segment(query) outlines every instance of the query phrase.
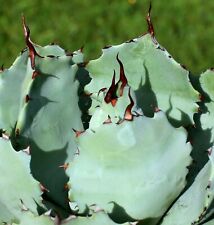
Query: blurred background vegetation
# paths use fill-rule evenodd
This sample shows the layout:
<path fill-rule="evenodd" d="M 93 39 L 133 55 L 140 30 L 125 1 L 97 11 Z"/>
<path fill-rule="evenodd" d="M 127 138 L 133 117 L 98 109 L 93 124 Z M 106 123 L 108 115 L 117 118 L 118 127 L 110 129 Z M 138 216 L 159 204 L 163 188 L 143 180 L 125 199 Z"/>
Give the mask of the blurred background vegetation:
<path fill-rule="evenodd" d="M 7 68 L 13 62 L 19 53 L 25 46 L 22 32 L 21 19 L 21 15 L 24 14 L 31 31 L 32 40 L 37 44 L 44 45 L 55 42 L 64 48 L 73 51 L 85 45 L 84 51 L 87 59 L 92 59 L 98 57 L 101 53 L 100 49 L 106 45 L 113 44 L 119 44 L 129 39 L 139 36 L 147 31 L 146 18 L 150 0 L 65 0 L 61 1 L 57 0 L 0 0 L 0 64 L 4 64 Z M 161 45 L 167 49 L 179 63 L 186 65 L 187 68 L 194 73 L 200 73 L 207 68 L 214 67 L 214 0 L 151 0 L 152 4 L 152 17 L 157 39 Z"/>

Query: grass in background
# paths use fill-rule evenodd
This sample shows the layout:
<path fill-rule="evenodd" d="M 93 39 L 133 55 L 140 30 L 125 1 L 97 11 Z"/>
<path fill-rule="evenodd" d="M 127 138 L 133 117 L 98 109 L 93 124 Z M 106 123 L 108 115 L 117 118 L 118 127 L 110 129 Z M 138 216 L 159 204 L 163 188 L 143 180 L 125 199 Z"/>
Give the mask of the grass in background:
<path fill-rule="evenodd" d="M 26 16 L 27 23 L 31 30 L 31 37 L 34 42 L 41 45 L 45 45 L 51 42 L 55 42 L 64 48 L 73 51 L 85 45 L 84 51 L 87 59 L 92 59 L 98 57 L 101 53 L 101 48 L 110 44 L 118 44 L 135 37 L 139 36 L 147 31 L 147 27 L 145 18 L 149 7 L 149 0 L 82 0 L 65 0 L 61 1 L 55 0 L 37 0 L 33 1 L 21 0 L 17 1 L 13 0 L 0 0 L 0 64 L 4 64 L 8 67 L 15 59 L 19 53 L 25 46 L 22 30 L 21 21 L 21 17 L 22 13 Z M 188 69 L 195 73 L 200 73 L 207 68 L 214 67 L 214 19 L 213 15 L 214 9 L 214 1 L 192 0 L 176 0 L 172 1 L 164 0 L 152 0 L 152 17 L 157 39 L 173 56 L 180 63 L 186 65 Z"/>

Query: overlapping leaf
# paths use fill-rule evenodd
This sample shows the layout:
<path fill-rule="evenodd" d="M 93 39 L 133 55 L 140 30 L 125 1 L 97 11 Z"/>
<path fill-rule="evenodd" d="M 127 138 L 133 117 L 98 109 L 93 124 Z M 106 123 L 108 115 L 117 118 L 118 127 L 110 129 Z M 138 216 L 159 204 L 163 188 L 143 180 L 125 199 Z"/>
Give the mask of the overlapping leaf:
<path fill-rule="evenodd" d="M 116 81 L 118 81 L 121 68 L 122 65 L 129 84 L 136 93 L 137 97 L 137 103 L 142 109 L 146 115 L 154 108 L 157 107 L 167 113 L 167 115 L 176 126 L 182 125 L 186 125 L 193 121 L 193 115 L 197 110 L 196 102 L 198 101 L 198 93 L 193 88 L 189 81 L 188 72 L 169 55 L 166 50 L 159 45 L 149 33 L 143 36 L 117 46 L 112 46 L 106 49 L 103 49 L 103 53 L 100 58 L 90 61 L 86 68 L 89 72 L 92 79 L 91 83 L 85 89 L 90 93 L 98 93 L 100 89 L 106 88 L 110 87 L 114 71 L 116 71 Z"/>
<path fill-rule="evenodd" d="M 90 206 L 95 204 L 111 213 L 115 203 L 124 208 L 125 212 L 131 217 L 135 219 L 142 219 L 156 217 L 160 217 L 185 186 L 185 177 L 187 173 L 186 167 L 190 164 L 191 160 L 189 155 L 191 150 L 190 144 L 186 142 L 187 134 L 183 128 L 175 129 L 169 124 L 166 117 L 163 112 L 155 113 L 154 118 L 149 118 L 142 116 L 134 117 L 132 121 L 124 121 L 119 124 L 115 123 L 102 124 L 98 127 L 93 127 L 93 130 L 89 129 L 78 137 L 78 146 L 80 153 L 72 163 L 67 171 L 67 173 L 70 178 L 69 184 L 71 188 L 69 194 L 71 201 L 76 201 L 81 212 L 84 211 L 86 205 Z"/>
<path fill-rule="evenodd" d="M 11 145 L 9 141 L 4 139 L 0 138 L 0 172 L 1 176 L 0 185 L 0 193 L 1 191 L 0 200 L 0 223 L 6 222 L 7 223 L 16 222 L 20 221 L 22 215 L 22 211 L 28 209 L 37 215 L 37 205 L 42 205 L 41 200 L 41 192 L 39 184 L 32 176 L 30 170 L 30 156 L 23 152 L 15 152 Z"/>

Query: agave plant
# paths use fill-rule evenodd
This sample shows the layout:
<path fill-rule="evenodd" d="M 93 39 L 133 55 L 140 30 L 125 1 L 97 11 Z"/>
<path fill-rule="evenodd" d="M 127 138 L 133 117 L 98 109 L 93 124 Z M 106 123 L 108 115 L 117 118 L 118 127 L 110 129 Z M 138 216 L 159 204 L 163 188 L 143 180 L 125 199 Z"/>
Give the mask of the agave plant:
<path fill-rule="evenodd" d="M 193 75 L 175 60 L 156 40 L 149 10 L 147 18 L 148 26 L 148 33 L 119 45 L 104 47 L 101 56 L 97 59 L 85 62 L 82 49 L 71 53 L 67 52 L 57 45 L 38 46 L 30 40 L 30 31 L 23 18 L 24 34 L 27 48 L 23 50 L 14 63 L 9 69 L 2 69 L 0 76 L 0 170 L 1 174 L 0 187 L 0 224 L 19 225 L 51 225 L 55 224 L 74 225 L 114 225 L 118 224 L 131 225 L 210 225 L 214 224 L 214 200 L 214 152 L 212 151 L 214 139 L 214 122 L 212 113 L 214 112 L 214 71 L 210 69 L 200 75 Z"/>

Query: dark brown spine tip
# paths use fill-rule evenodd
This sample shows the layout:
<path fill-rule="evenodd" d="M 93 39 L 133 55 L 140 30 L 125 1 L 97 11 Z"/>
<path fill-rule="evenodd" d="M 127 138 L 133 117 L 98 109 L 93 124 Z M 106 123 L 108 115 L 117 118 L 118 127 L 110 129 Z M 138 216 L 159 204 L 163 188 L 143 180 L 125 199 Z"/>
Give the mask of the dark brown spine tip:
<path fill-rule="evenodd" d="M 102 88 L 98 91 L 98 95 L 97 93 L 98 97 L 100 93 L 105 91 L 106 90 L 108 89 L 106 88 Z"/>
<path fill-rule="evenodd" d="M 80 67 L 86 67 L 89 62 L 90 61 L 85 61 L 87 62 L 78 63 L 77 65 Z"/>
<path fill-rule="evenodd" d="M 74 53 L 72 52 L 66 51 L 66 56 L 70 56 L 73 57 L 74 55 Z"/>
<path fill-rule="evenodd" d="M 70 163 L 64 163 L 64 164 L 59 166 L 59 168 L 63 168 L 65 170 L 68 168 L 69 164 Z"/>
<path fill-rule="evenodd" d="M 31 155 L 31 150 L 30 146 L 23 151 L 25 152 L 29 155 Z"/>
<path fill-rule="evenodd" d="M 166 51 L 163 47 L 158 44 L 157 49 L 162 51 Z"/>
<path fill-rule="evenodd" d="M 93 93 L 85 92 L 82 94 L 86 97 L 89 97 L 93 95 Z"/>
<path fill-rule="evenodd" d="M 28 155 L 31 155 L 31 150 L 29 145 L 28 148 L 24 149 L 23 152 L 24 152 Z"/>
<path fill-rule="evenodd" d="M 120 80 L 118 80 L 122 83 L 119 91 L 119 95 L 122 96 L 123 94 L 124 89 L 128 82 L 126 76 L 125 77 L 124 67 L 120 59 L 119 58 L 119 52 L 116 57 L 117 60 L 120 66 Z"/>
<path fill-rule="evenodd" d="M 130 93 L 130 89 L 129 88 L 129 93 L 128 94 L 130 101 L 130 103 L 127 107 L 125 111 L 124 118 L 124 120 L 132 121 L 133 119 L 132 109 L 134 105 L 134 102 L 132 98 Z"/>
<path fill-rule="evenodd" d="M 156 113 L 161 111 L 158 107 L 154 107 L 154 112 Z"/>
<path fill-rule="evenodd" d="M 143 116 L 143 114 L 136 111 L 133 111 L 134 115 L 134 116 L 139 117 L 139 116 Z"/>
<path fill-rule="evenodd" d="M 124 117 L 123 119 L 119 119 L 116 124 L 119 125 L 124 121 Z"/>
<path fill-rule="evenodd" d="M 70 188 L 69 184 L 65 184 L 64 187 L 65 192 L 66 191 L 70 190 Z"/>
<path fill-rule="evenodd" d="M 39 56 L 40 57 L 36 51 L 30 38 L 30 30 L 28 26 L 26 25 L 25 18 L 26 17 L 22 16 L 22 23 L 24 31 L 24 35 L 26 44 L 29 50 L 29 55 L 31 62 L 31 66 L 33 70 L 35 67 L 35 56 Z"/>
<path fill-rule="evenodd" d="M 212 148 L 211 148 L 207 150 L 209 157 L 212 153 Z"/>
<path fill-rule="evenodd" d="M 199 99 L 200 101 L 204 101 L 205 99 L 205 98 L 200 92 L 199 95 Z"/>
<path fill-rule="evenodd" d="M 155 36 L 154 27 L 153 26 L 151 18 L 151 14 L 152 6 L 151 1 L 150 4 L 149 9 L 147 17 L 148 31 L 154 39 Z"/>
<path fill-rule="evenodd" d="M 116 96 L 117 86 L 119 85 L 115 84 L 115 71 L 114 69 L 114 74 L 113 76 L 111 85 L 108 91 L 107 92 L 105 97 L 104 100 L 107 104 L 111 103 L 113 107 L 114 105 L 115 107 L 117 100 L 117 94 Z"/>
<path fill-rule="evenodd" d="M 22 199 L 20 199 L 21 205 L 21 210 L 24 211 L 28 211 L 29 210 L 25 205 Z M 3 222 L 3 224 L 4 224 L 4 223 Z M 5 224 L 6 224 L 6 223 L 5 222 Z"/>
<path fill-rule="evenodd" d="M 74 129 L 73 130 L 75 133 L 76 137 L 78 137 L 83 133 L 86 131 L 78 131 Z"/>
<path fill-rule="evenodd" d="M 107 119 L 102 123 L 104 124 L 108 124 L 112 123 L 111 118 L 108 114 L 108 119 Z"/>
<path fill-rule="evenodd" d="M 33 71 L 32 78 L 33 79 L 35 79 L 39 74 L 39 72 L 37 71 Z"/>
<path fill-rule="evenodd" d="M 183 69 L 187 70 L 187 68 L 184 64 L 180 64 Z"/>
<path fill-rule="evenodd" d="M 129 40 L 124 43 L 132 43 L 136 42 L 132 39 Z"/>
<path fill-rule="evenodd" d="M 21 55 L 22 54 L 27 51 L 27 48 L 25 48 L 21 51 Z"/>
<path fill-rule="evenodd" d="M 107 45 L 109 46 L 104 46 L 103 49 L 108 49 L 112 47 L 112 45 Z"/>
<path fill-rule="evenodd" d="M 49 192 L 49 191 L 44 185 L 40 183 L 39 186 L 41 191 L 44 192 Z"/>
<path fill-rule="evenodd" d="M 115 106 L 117 102 L 117 98 L 115 98 L 111 100 L 111 103 L 113 107 Z"/>
<path fill-rule="evenodd" d="M 211 187 L 211 182 L 209 182 L 206 188 L 206 189 L 210 189 Z"/>
<path fill-rule="evenodd" d="M 25 102 L 28 103 L 31 99 L 29 95 L 26 95 L 25 98 Z"/>
<path fill-rule="evenodd" d="M 200 107 L 197 108 L 197 113 L 200 113 L 201 111 Z"/>
<path fill-rule="evenodd" d="M 111 85 L 109 89 L 106 94 L 105 98 L 104 99 L 106 103 L 110 103 L 112 98 L 112 92 L 115 87 L 115 72 L 114 70 L 114 75 L 113 76 Z"/>

